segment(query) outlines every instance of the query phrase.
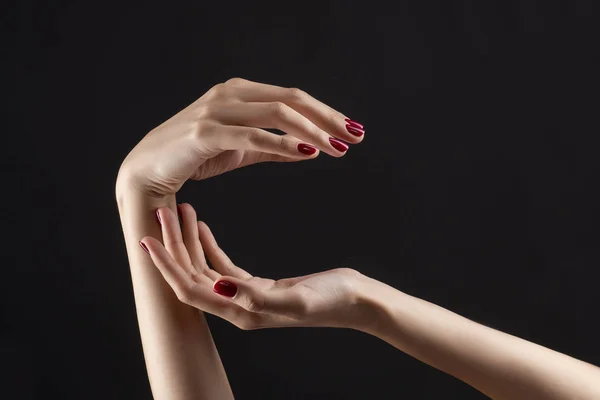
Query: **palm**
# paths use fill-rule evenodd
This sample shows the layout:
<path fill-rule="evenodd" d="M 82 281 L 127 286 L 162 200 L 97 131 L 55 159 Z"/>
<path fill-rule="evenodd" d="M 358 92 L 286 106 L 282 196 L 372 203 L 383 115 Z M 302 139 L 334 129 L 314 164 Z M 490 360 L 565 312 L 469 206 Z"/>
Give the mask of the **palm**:
<path fill-rule="evenodd" d="M 335 319 L 331 317 L 336 311 L 344 308 L 353 292 L 359 275 L 355 270 L 341 268 L 308 275 L 286 279 L 276 280 L 254 277 L 249 278 L 246 282 L 255 288 L 264 291 L 278 291 L 283 289 L 287 299 L 301 299 L 310 320 L 303 318 L 297 321 L 300 325 L 307 323 L 312 326 L 322 324 L 330 326 L 337 325 Z M 347 316 L 340 314 L 340 321 L 345 320 Z M 290 300 L 290 309 L 296 305 Z"/>

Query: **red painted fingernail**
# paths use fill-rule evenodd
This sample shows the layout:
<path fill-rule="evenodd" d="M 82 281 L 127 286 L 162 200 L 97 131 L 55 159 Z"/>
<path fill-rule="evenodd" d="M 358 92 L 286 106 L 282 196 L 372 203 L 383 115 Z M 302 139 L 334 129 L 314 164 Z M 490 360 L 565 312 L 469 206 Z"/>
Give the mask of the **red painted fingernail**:
<path fill-rule="evenodd" d="M 162 225 L 162 223 L 159 211 L 157 208 L 156 212 L 156 216 L 159 223 L 160 224 Z"/>
<path fill-rule="evenodd" d="M 362 130 L 364 130 L 364 126 L 361 124 L 348 118 L 345 119 L 345 120 L 348 124 L 358 128 Z"/>
<path fill-rule="evenodd" d="M 227 281 L 222 280 L 224 281 L 219 281 L 214 284 L 213 288 L 214 292 L 227 297 L 233 297 L 237 292 L 237 287 L 234 283 Z"/>
<path fill-rule="evenodd" d="M 149 254 L 150 254 L 149 250 L 145 244 L 141 241 L 139 241 L 139 245 L 141 246 L 143 250 Z"/>
<path fill-rule="evenodd" d="M 332 137 L 330 137 L 329 140 L 331 145 L 337 150 L 341 152 L 345 152 L 348 150 L 349 146 L 341 141 Z"/>
<path fill-rule="evenodd" d="M 364 130 L 349 124 L 346 126 L 347 131 L 355 136 L 359 137 L 363 135 L 365 132 Z"/>
<path fill-rule="evenodd" d="M 306 155 L 311 155 L 315 153 L 316 153 L 317 149 L 313 146 L 308 144 L 300 143 L 297 147 L 300 152 Z"/>

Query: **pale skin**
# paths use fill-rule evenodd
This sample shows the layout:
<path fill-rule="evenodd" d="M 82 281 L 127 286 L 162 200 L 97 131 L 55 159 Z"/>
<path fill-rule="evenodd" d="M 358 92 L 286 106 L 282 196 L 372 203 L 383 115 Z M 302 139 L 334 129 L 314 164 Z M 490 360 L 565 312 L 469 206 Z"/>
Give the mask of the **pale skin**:
<path fill-rule="evenodd" d="M 460 379 L 494 399 L 600 399 L 600 368 L 527 341 L 483 326 L 435 305 L 408 295 L 351 269 L 338 269 L 277 281 L 255 277 L 232 262 L 220 248 L 206 224 L 197 221 L 195 210 L 188 204 L 180 204 L 181 227 L 177 219 L 175 194 L 187 179 L 202 179 L 253 163 L 265 161 L 297 161 L 315 158 L 322 151 L 337 158 L 345 154 L 331 145 L 330 136 L 352 144 L 360 142 L 364 136 L 350 133 L 345 116 L 301 91 L 235 79 L 216 86 L 187 108 L 148 134 L 126 158 L 119 173 L 116 191 L 130 265 L 142 342 L 152 391 L 156 399 L 223 399 L 234 398 L 202 312 L 212 313 L 243 329 L 296 326 L 351 328 L 374 335 L 412 356 Z M 288 134 L 282 138 L 258 128 L 279 128 Z M 311 154 L 301 154 L 299 144 L 311 144 L 317 150 Z"/>
<path fill-rule="evenodd" d="M 296 88 L 284 88 L 235 78 L 215 86 L 193 103 L 146 135 L 127 156 L 120 167 L 115 190 L 129 261 L 139 326 L 151 389 L 156 399 L 233 399 L 226 375 L 203 314 L 196 309 L 179 301 L 152 262 L 138 245 L 139 238 L 149 236 L 161 238 L 161 231 L 156 219 L 156 209 L 176 209 L 176 193 L 187 180 L 201 180 L 238 168 L 261 162 L 292 162 L 314 159 L 322 152 L 334 157 L 342 157 L 348 149 L 348 144 L 358 144 L 363 138 L 364 131 L 355 125 L 351 128 L 346 116 Z M 165 241 L 166 248 L 174 254 L 185 255 L 179 244 Z M 274 128 L 283 132 L 282 137 L 261 128 Z M 184 257 L 175 259 L 183 265 L 192 264 Z"/>
<path fill-rule="evenodd" d="M 168 208 L 158 209 L 164 241 L 182 244 L 174 251 L 168 251 L 158 240 L 146 236 L 142 242 L 156 265 L 179 299 L 185 303 L 223 318 L 244 330 L 277 327 L 339 327 L 360 330 L 382 339 L 413 357 L 460 379 L 494 399 L 600 399 L 600 368 L 590 364 L 527 341 L 478 324 L 438 306 L 404 293 L 351 269 L 341 268 L 299 277 L 277 280 L 255 277 L 232 262 L 220 247 L 206 224 L 196 220 L 196 213 L 189 204 L 181 204 L 181 229 L 176 215 Z M 174 260 L 188 257 L 196 268 L 185 268 Z M 225 295 L 217 294 L 219 283 L 227 282 Z"/>

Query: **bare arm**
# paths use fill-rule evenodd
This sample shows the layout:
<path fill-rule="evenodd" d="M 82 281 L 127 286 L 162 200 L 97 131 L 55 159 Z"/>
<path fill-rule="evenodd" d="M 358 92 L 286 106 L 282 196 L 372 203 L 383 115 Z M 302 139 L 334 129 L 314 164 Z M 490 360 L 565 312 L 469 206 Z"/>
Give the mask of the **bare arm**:
<path fill-rule="evenodd" d="M 130 265 L 143 348 L 152 390 L 156 399 L 228 399 L 233 397 L 224 371 L 203 315 L 193 308 L 181 302 L 164 281 L 138 242 L 147 235 L 176 256 L 176 260 L 195 276 L 202 276 L 204 271 L 202 251 L 187 254 L 175 211 L 175 195 L 187 180 L 202 180 L 238 168 L 261 162 L 293 162 L 314 159 L 322 152 L 337 158 L 343 157 L 349 149 L 348 143 L 359 143 L 363 138 L 364 131 L 360 125 L 301 90 L 270 85 L 235 78 L 214 86 L 200 98 L 147 134 L 132 150 L 121 165 L 116 186 L 116 194 Z M 160 209 L 170 211 L 163 216 L 172 222 L 172 230 L 163 233 L 155 213 Z M 189 236 L 198 236 L 195 212 L 188 210 L 184 212 L 194 223 L 183 225 Z M 214 297 L 211 312 L 226 311 L 227 301 Z M 262 128 L 282 130 L 287 135 L 276 135 Z M 212 286 L 212 278 L 207 276 L 203 283 Z"/>
<path fill-rule="evenodd" d="M 436 305 L 403 293 L 383 283 L 367 277 L 351 269 L 343 268 L 292 278 L 274 280 L 255 277 L 234 264 L 219 247 L 208 227 L 203 223 L 199 223 L 199 237 L 189 238 L 190 246 L 205 252 L 214 270 L 210 270 L 204 265 L 204 273 L 214 276 L 214 285 L 190 285 L 197 278 L 189 275 L 173 258 L 174 254 L 163 247 L 155 238 L 147 237 L 142 240 L 147 244 L 152 259 L 167 281 L 186 303 L 221 317 L 244 329 L 293 326 L 315 326 L 344 327 L 360 330 L 378 337 L 410 355 L 469 384 L 494 399 L 542 399 L 565 400 L 569 399 L 600 400 L 600 368 L 527 341 L 478 324 Z M 184 224 L 195 224 L 195 215 L 189 213 Z M 217 308 L 212 305 L 220 300 L 230 302 Z"/>
<path fill-rule="evenodd" d="M 382 339 L 408 354 L 465 382 L 494 399 L 528 399 L 600 399 L 600 368 L 558 352 L 508 334 L 483 326 L 436 305 L 403 293 L 387 285 L 369 278 L 365 278 L 360 297 L 373 311 L 377 317 L 372 326 L 361 329 Z"/>
<path fill-rule="evenodd" d="M 156 399 L 232 399 L 233 397 L 227 378 L 203 313 L 179 301 L 138 243 L 140 238 L 149 235 L 160 237 L 160 227 L 157 221 L 155 211 L 159 207 L 175 208 L 175 195 L 162 198 L 153 198 L 142 193 L 128 185 L 126 179 L 117 183 L 117 200 L 128 254 L 135 298 L 136 308 L 147 370 L 153 394 Z"/>

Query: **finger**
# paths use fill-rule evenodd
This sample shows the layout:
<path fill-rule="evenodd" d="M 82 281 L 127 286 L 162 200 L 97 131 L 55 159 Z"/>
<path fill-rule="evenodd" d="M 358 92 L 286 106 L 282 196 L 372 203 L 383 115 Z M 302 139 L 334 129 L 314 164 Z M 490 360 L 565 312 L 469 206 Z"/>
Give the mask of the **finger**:
<path fill-rule="evenodd" d="M 319 153 L 318 149 L 311 144 L 303 142 L 296 138 L 290 135 L 278 135 L 259 128 L 242 126 L 228 125 L 218 125 L 208 133 L 213 134 L 219 139 L 214 142 L 218 143 L 218 150 L 224 151 L 229 150 L 251 150 L 300 159 L 311 159 L 317 157 Z"/>
<path fill-rule="evenodd" d="M 190 204 L 185 203 L 177 205 L 181 217 L 182 223 L 183 241 L 190 257 L 192 263 L 198 272 L 207 276 L 213 281 L 221 276 L 219 273 L 209 268 L 205 258 L 203 249 L 199 238 L 196 213 L 193 207 Z"/>
<path fill-rule="evenodd" d="M 142 246 L 149 254 L 154 264 L 159 270 L 167 282 L 172 288 L 179 298 L 180 298 L 189 290 L 196 286 L 202 280 L 196 279 L 197 274 L 195 271 L 191 274 L 177 262 L 160 242 L 154 238 L 150 237 L 145 237 L 140 242 Z"/>
<path fill-rule="evenodd" d="M 259 163 L 268 162 L 294 162 L 303 161 L 303 159 L 288 157 L 275 154 L 264 153 L 255 151 L 248 151 L 244 153 L 244 156 L 238 167 L 238 168 Z"/>
<path fill-rule="evenodd" d="M 271 129 L 277 129 L 285 132 L 303 141 L 311 144 L 330 155 L 337 157 L 343 156 L 348 148 L 346 144 L 334 138 L 328 133 L 317 126 L 310 120 L 283 102 L 276 101 L 274 102 L 239 102 L 229 107 L 220 107 L 214 110 L 211 116 L 225 125 L 240 125 Z"/>
<path fill-rule="evenodd" d="M 333 136 L 350 143 L 358 143 L 363 140 L 365 131 L 363 125 L 350 119 L 345 115 L 323 103 L 305 92 L 297 88 L 287 88 L 261 83 L 246 80 L 238 78 L 234 78 L 224 84 L 231 88 L 235 96 L 244 101 L 249 102 L 268 102 L 279 101 L 285 103 L 295 110 L 309 119 L 316 125 Z"/>
<path fill-rule="evenodd" d="M 153 262 L 165 280 L 173 290 L 179 300 L 202 311 L 218 316 L 243 329 L 249 330 L 270 327 L 277 327 L 294 326 L 296 321 L 284 316 L 253 313 L 236 304 L 225 297 L 214 293 L 212 281 L 205 275 L 197 273 L 191 276 L 179 265 L 173 259 L 160 241 L 150 237 L 145 237 L 139 243 L 148 252 Z"/>
<path fill-rule="evenodd" d="M 240 279 L 248 279 L 252 278 L 252 275 L 235 265 L 218 245 L 209 227 L 203 221 L 198 221 L 198 232 L 200 241 L 213 269 L 223 275 L 233 276 Z"/>
<path fill-rule="evenodd" d="M 213 290 L 218 294 L 244 309 L 254 313 L 263 313 L 273 315 L 279 315 L 295 319 L 299 319 L 306 315 L 306 304 L 304 300 L 297 292 L 293 292 L 285 289 L 273 287 L 269 288 L 260 287 L 251 280 L 244 280 L 230 276 L 222 276 L 213 284 Z"/>
<path fill-rule="evenodd" d="M 161 243 L 157 240 L 151 237 L 145 237 L 140 242 L 149 254 L 153 262 L 158 269 L 165 280 L 173 290 L 179 300 L 200 310 L 207 312 L 225 319 L 233 323 L 238 323 L 247 317 L 248 311 L 232 303 L 222 296 L 217 296 L 212 289 L 213 283 L 207 276 L 196 273 L 189 275 L 171 256 Z M 258 318 L 250 322 L 258 322 Z"/>
<path fill-rule="evenodd" d="M 161 225 L 164 246 L 175 261 L 180 265 L 191 275 L 194 268 L 186 247 L 184 243 L 178 218 L 169 207 L 163 207 L 156 210 L 157 218 Z"/>

